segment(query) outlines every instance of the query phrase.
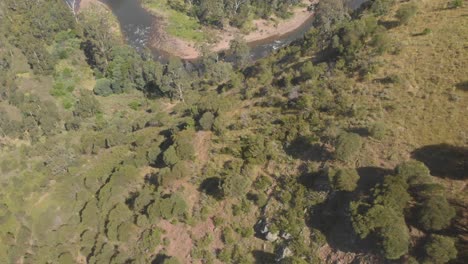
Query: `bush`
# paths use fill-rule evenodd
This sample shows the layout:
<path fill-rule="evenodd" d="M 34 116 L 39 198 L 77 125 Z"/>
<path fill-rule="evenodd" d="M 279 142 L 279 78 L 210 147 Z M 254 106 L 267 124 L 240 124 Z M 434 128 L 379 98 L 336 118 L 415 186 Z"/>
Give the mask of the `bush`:
<path fill-rule="evenodd" d="M 385 258 L 395 260 L 408 253 L 409 244 L 410 240 L 410 236 L 404 220 L 402 221 L 388 226 L 383 228 L 379 234 L 382 238 L 382 247 Z"/>
<path fill-rule="evenodd" d="M 177 258 L 173 257 L 170 257 L 166 258 L 160 263 L 165 264 L 179 264 L 181 263 Z"/>
<path fill-rule="evenodd" d="M 427 257 L 427 263 L 446 263 L 453 259 L 455 259 L 457 255 L 457 251 L 455 245 L 455 243 L 453 239 L 449 237 L 438 235 L 431 235 L 428 242 L 424 247 Z"/>
<path fill-rule="evenodd" d="M 93 91 L 96 95 L 105 96 L 111 95 L 113 92 L 112 88 L 111 87 L 111 82 L 109 79 L 105 78 L 101 78 L 101 79 L 96 80 L 96 84 Z"/>
<path fill-rule="evenodd" d="M 195 150 L 193 144 L 193 139 L 195 135 L 193 130 L 185 130 L 178 133 L 174 136 L 176 155 L 182 160 L 192 160 L 195 155 Z"/>
<path fill-rule="evenodd" d="M 335 146 L 335 158 L 339 160 L 347 162 L 351 160 L 361 148 L 363 143 L 361 138 L 358 134 L 352 133 L 341 133 L 343 134 L 339 135 L 336 141 Z"/>
<path fill-rule="evenodd" d="M 231 197 L 242 197 L 248 192 L 251 185 L 251 180 L 244 176 L 235 174 L 233 175 L 229 175 L 224 179 L 221 187 L 223 192 L 224 196 Z"/>
<path fill-rule="evenodd" d="M 407 24 L 414 15 L 416 14 L 417 10 L 417 6 L 413 3 L 408 3 L 410 4 L 406 4 L 402 5 L 398 10 L 397 9 L 396 16 L 399 21 L 400 25 Z"/>
<path fill-rule="evenodd" d="M 387 132 L 387 131 L 386 127 L 384 123 L 374 123 L 373 125 L 369 127 L 368 132 L 369 130 L 369 135 L 373 138 L 378 139 L 376 140 L 381 140 L 386 136 Z"/>
<path fill-rule="evenodd" d="M 163 154 L 163 159 L 164 163 L 168 166 L 172 166 L 176 164 L 179 160 L 179 158 L 177 154 L 174 146 L 172 144 Z"/>
<path fill-rule="evenodd" d="M 161 217 L 165 219 L 169 220 L 173 218 L 179 218 L 185 216 L 187 209 L 187 205 L 184 199 L 180 195 L 176 194 L 172 194 L 167 197 L 161 197 L 154 201 L 148 208 L 148 214 L 151 221 L 154 221 L 156 217 Z"/>
<path fill-rule="evenodd" d="M 463 4 L 464 0 L 452 0 L 449 4 L 449 6 L 448 7 L 453 9 L 461 7 L 463 7 Z"/>
<path fill-rule="evenodd" d="M 376 0 L 372 2 L 372 4 L 370 10 L 377 15 L 382 16 L 382 15 L 386 15 L 389 11 L 391 7 L 394 3 L 394 0 Z"/>
<path fill-rule="evenodd" d="M 357 186 L 357 182 L 358 182 L 360 177 L 355 169 L 340 169 L 332 176 L 333 178 L 333 184 L 335 189 L 342 191 L 354 191 Z"/>
<path fill-rule="evenodd" d="M 74 115 L 77 116 L 84 118 L 92 117 L 94 115 L 100 112 L 100 105 L 96 98 L 90 93 L 86 91 L 82 90 L 84 91 L 81 91 L 81 95 L 75 106 Z"/>
<path fill-rule="evenodd" d="M 396 167 L 396 172 L 398 177 L 400 177 L 406 182 L 411 183 L 409 184 L 425 182 L 429 177 L 430 176 L 430 172 L 429 170 L 424 163 L 418 161 L 413 160 L 402 163 Z"/>
<path fill-rule="evenodd" d="M 209 112 L 205 112 L 201 118 L 200 117 L 199 123 L 200 127 L 204 130 L 208 131 L 212 129 L 215 117 L 213 113 Z"/>
<path fill-rule="evenodd" d="M 254 165 L 261 164 L 265 162 L 267 157 L 265 149 L 266 148 L 265 143 L 265 138 L 262 136 L 257 135 L 259 136 L 251 136 L 242 139 L 242 158 L 249 163 Z"/>
<path fill-rule="evenodd" d="M 438 196 L 434 196 L 425 200 L 421 206 L 418 215 L 418 221 L 421 226 L 426 230 L 440 230 L 449 226 L 452 219 L 456 214 L 455 210 L 448 202 L 445 197 Z"/>

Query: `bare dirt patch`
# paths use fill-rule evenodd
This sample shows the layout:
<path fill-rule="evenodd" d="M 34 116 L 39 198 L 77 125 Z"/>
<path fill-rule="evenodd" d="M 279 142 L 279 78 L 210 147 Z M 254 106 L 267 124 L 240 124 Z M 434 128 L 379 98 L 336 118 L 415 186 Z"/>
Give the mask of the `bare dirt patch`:
<path fill-rule="evenodd" d="M 206 164 L 208 162 L 209 158 L 210 143 L 211 141 L 212 132 L 208 131 L 198 131 L 196 134 L 194 141 L 194 146 L 196 153 L 197 160 L 197 164 L 201 165 L 202 166 Z"/>
<path fill-rule="evenodd" d="M 159 220 L 158 226 L 167 233 L 162 237 L 169 240 L 170 244 L 164 247 L 168 255 L 176 257 L 182 263 L 192 263 L 192 259 L 190 255 L 191 251 L 193 247 L 193 242 L 190 236 L 186 225 L 181 223 L 173 224 L 166 220 Z"/>

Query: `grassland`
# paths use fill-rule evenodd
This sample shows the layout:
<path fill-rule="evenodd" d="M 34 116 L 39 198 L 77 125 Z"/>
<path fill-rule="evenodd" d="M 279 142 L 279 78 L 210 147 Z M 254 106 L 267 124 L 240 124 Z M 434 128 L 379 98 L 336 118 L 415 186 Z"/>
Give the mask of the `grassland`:
<path fill-rule="evenodd" d="M 167 24 L 165 30 L 171 35 L 185 40 L 192 41 L 196 43 L 201 43 L 207 40 L 208 36 L 201 24 L 194 18 L 189 16 L 188 15 L 173 9 L 168 6 L 167 0 L 144 0 L 143 5 L 149 10 L 155 14 L 155 15 L 164 17 Z"/>

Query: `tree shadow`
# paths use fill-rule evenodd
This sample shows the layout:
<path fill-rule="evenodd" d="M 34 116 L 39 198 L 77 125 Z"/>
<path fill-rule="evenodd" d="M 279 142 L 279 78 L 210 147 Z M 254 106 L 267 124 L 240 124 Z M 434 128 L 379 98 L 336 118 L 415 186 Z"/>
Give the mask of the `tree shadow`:
<path fill-rule="evenodd" d="M 313 142 L 307 137 L 300 136 L 293 141 L 287 146 L 284 149 L 286 153 L 294 158 L 299 159 L 306 161 L 321 161 L 327 159 L 330 155 L 322 146 L 320 143 Z"/>
<path fill-rule="evenodd" d="M 153 261 L 152 260 L 151 264 L 160 264 L 165 263 L 163 262 L 167 259 L 171 259 L 171 257 L 167 255 L 163 254 L 157 254 Z"/>
<path fill-rule="evenodd" d="M 200 191 L 206 193 L 206 194 L 211 196 L 216 199 L 219 200 L 223 198 L 223 193 L 221 187 L 220 189 L 221 182 L 222 184 L 222 179 L 218 177 L 213 177 L 205 179 L 200 185 L 199 190 Z"/>
<path fill-rule="evenodd" d="M 320 171 L 316 172 L 310 173 L 307 172 L 300 175 L 297 179 L 300 184 L 309 189 L 316 191 L 324 191 L 326 192 L 330 190 L 330 183 L 328 177 L 324 171 Z"/>
<path fill-rule="evenodd" d="M 255 262 L 253 263 L 262 264 L 271 263 L 275 263 L 275 254 L 272 253 L 259 250 L 253 250 L 252 252 L 253 258 L 254 256 Z"/>
<path fill-rule="evenodd" d="M 411 153 L 411 157 L 422 162 L 428 167 L 432 175 L 438 177 L 455 179 L 460 180 L 468 179 L 468 148 L 455 146 L 443 143 L 443 144 L 425 146 L 415 150 Z"/>
<path fill-rule="evenodd" d="M 393 20 L 395 21 L 379 21 L 378 24 L 384 27 L 388 30 L 396 27 L 400 25 L 399 21 Z"/>
<path fill-rule="evenodd" d="M 363 127 L 357 127 L 353 128 L 347 129 L 347 132 L 353 133 L 357 134 L 362 137 L 367 137 L 371 134 L 369 134 L 369 130 L 367 128 Z"/>
<path fill-rule="evenodd" d="M 456 89 L 459 90 L 466 92 L 468 92 L 468 81 L 463 81 L 465 82 L 461 82 L 455 85 Z"/>
<path fill-rule="evenodd" d="M 357 182 L 358 187 L 357 187 L 356 191 L 362 192 L 366 192 L 372 188 L 377 184 L 382 182 L 384 177 L 385 176 L 393 173 L 394 171 L 393 170 L 377 167 L 361 167 L 356 169 L 360 177 L 358 183 Z"/>
<path fill-rule="evenodd" d="M 354 232 L 349 214 L 349 204 L 352 199 L 353 201 L 354 194 L 347 192 L 334 192 L 327 201 L 313 208 L 313 214 L 309 215 L 307 222 L 310 227 L 320 230 L 325 236 L 327 242 L 333 249 L 337 249 L 344 252 L 363 253 L 367 253 L 374 252 L 375 248 L 375 241 L 369 238 L 362 240 Z"/>

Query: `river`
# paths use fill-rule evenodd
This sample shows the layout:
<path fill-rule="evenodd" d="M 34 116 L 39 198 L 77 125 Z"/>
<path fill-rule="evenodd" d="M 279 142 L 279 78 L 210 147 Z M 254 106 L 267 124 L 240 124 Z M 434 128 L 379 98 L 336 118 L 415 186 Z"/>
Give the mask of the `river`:
<path fill-rule="evenodd" d="M 139 0 L 99 0 L 108 6 L 116 17 L 120 24 L 124 36 L 128 44 L 139 50 L 150 47 L 149 43 L 154 32 L 156 32 L 157 18 L 142 7 Z M 284 35 L 271 37 L 266 39 L 249 43 L 251 50 L 251 58 L 255 60 L 266 56 L 273 51 L 285 46 L 302 37 L 312 27 L 313 21 L 312 17 L 298 28 Z M 152 47 L 152 52 L 156 59 L 163 61 L 167 60 L 167 53 Z M 352 10 L 357 8 L 367 0 L 348 0 L 348 5 Z"/>

